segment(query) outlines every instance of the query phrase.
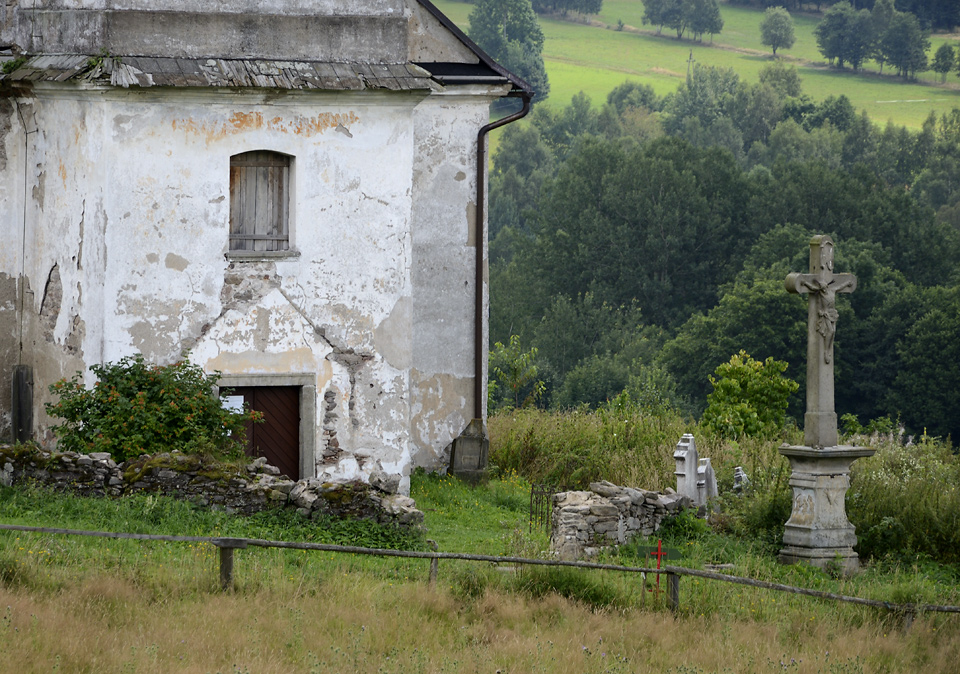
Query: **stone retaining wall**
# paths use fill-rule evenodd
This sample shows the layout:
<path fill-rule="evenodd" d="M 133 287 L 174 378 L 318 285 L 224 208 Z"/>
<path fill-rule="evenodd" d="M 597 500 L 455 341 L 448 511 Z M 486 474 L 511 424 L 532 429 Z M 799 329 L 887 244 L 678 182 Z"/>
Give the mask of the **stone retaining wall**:
<path fill-rule="evenodd" d="M 233 472 L 222 465 L 177 452 L 141 457 L 118 465 L 108 453 L 79 454 L 71 452 L 53 452 L 26 446 L 0 446 L 0 484 L 7 486 L 30 483 L 59 491 L 68 491 L 82 496 L 115 497 L 138 493 L 153 493 L 196 502 L 202 505 L 242 514 L 250 514 L 270 508 L 282 507 L 295 508 L 304 516 L 316 517 L 320 515 L 370 519 L 382 524 L 395 524 L 405 527 L 422 527 L 424 517 L 413 500 L 398 493 L 399 479 L 376 474 L 372 476 L 370 485 L 361 483 L 347 484 L 324 482 L 314 478 L 296 482 L 280 475 L 278 469 L 260 458 L 245 466 L 242 472 Z"/>
<path fill-rule="evenodd" d="M 553 498 L 553 524 L 550 548 L 563 559 L 577 559 L 595 555 L 601 547 L 626 543 L 636 535 L 649 536 L 656 532 L 666 518 L 679 514 L 682 510 L 693 506 L 692 500 L 669 489 L 664 494 L 619 486 L 603 481 L 589 484 L 590 491 L 572 491 L 555 494 Z"/>

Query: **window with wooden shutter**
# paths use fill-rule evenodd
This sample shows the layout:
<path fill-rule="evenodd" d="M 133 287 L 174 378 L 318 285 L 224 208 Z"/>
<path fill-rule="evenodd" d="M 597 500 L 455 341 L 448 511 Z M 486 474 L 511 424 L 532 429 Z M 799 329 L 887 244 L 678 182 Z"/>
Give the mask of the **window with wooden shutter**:
<path fill-rule="evenodd" d="M 290 156 L 270 151 L 253 151 L 232 156 L 230 163 L 230 251 L 284 251 L 289 249 L 289 232 Z"/>

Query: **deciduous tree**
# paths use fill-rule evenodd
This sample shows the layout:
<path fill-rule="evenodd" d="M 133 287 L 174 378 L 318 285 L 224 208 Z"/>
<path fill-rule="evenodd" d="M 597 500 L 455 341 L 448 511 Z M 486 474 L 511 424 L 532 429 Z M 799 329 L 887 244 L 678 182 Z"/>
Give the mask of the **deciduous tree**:
<path fill-rule="evenodd" d="M 771 7 L 766 9 L 760 23 L 761 43 L 772 48 L 774 57 L 779 48 L 788 49 L 792 47 L 795 41 L 794 27 L 792 18 L 784 7 Z"/>
<path fill-rule="evenodd" d="M 897 69 L 899 77 L 912 78 L 918 73 L 927 69 L 928 65 L 926 53 L 930 46 L 929 35 L 922 29 L 915 15 L 903 12 L 895 12 L 887 30 L 881 38 L 881 47 L 885 60 Z"/>
<path fill-rule="evenodd" d="M 549 84 L 542 58 L 544 36 L 529 0 L 479 0 L 470 15 L 469 36 L 493 58 L 528 82 L 534 88 L 538 102 L 546 99 L 549 93 Z"/>
<path fill-rule="evenodd" d="M 843 68 L 845 63 L 849 63 L 854 69 L 859 69 L 865 59 L 869 57 L 873 51 L 875 42 L 873 28 L 874 24 L 870 12 L 864 9 L 857 11 L 845 0 L 834 5 L 825 13 L 823 18 L 814 30 L 818 48 L 822 55 L 832 62 L 836 60 L 838 67 Z"/>
<path fill-rule="evenodd" d="M 933 70 L 941 75 L 941 82 L 945 83 L 947 74 L 952 70 L 956 61 L 956 54 L 953 46 L 948 43 L 943 43 L 938 49 L 935 54 L 931 68 Z"/>
<path fill-rule="evenodd" d="M 712 36 L 721 33 L 724 24 L 719 5 L 718 0 L 685 0 L 684 9 L 688 16 L 688 27 L 695 39 L 701 39 L 703 34 L 708 33 Z"/>

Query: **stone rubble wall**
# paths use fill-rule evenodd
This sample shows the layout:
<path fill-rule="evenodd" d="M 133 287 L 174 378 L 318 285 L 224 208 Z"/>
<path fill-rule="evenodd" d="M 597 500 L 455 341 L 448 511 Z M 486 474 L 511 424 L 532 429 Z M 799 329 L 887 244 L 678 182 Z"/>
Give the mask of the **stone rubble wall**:
<path fill-rule="evenodd" d="M 139 493 L 160 494 L 230 512 L 248 515 L 263 510 L 280 507 L 294 508 L 304 516 L 315 518 L 321 515 L 370 519 L 379 523 L 421 528 L 425 517 L 413 500 L 398 493 L 400 476 L 372 475 L 371 484 L 323 482 L 315 478 L 298 481 L 288 479 L 262 458 L 256 459 L 241 472 L 232 472 L 221 465 L 176 452 L 140 457 L 118 465 L 108 453 L 81 454 L 70 452 L 62 453 L 18 446 L 0 446 L 0 485 L 9 486 L 33 483 L 56 491 L 68 491 L 82 496 L 115 497 Z"/>
<path fill-rule="evenodd" d="M 649 536 L 655 533 L 666 518 L 678 515 L 683 509 L 693 507 L 693 501 L 669 488 L 663 493 L 618 486 L 606 481 L 589 484 L 589 491 L 572 491 L 555 494 L 553 498 L 553 523 L 550 547 L 561 559 L 573 560 L 596 555 L 600 547 L 626 544 L 635 536 Z"/>

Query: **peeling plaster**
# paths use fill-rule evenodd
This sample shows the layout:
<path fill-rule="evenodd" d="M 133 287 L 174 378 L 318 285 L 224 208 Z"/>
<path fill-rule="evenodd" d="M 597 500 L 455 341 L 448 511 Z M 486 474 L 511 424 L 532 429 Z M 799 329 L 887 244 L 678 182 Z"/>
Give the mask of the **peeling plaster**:
<path fill-rule="evenodd" d="M 374 331 L 374 340 L 377 350 L 387 363 L 398 369 L 408 369 L 411 365 L 411 360 L 412 302 L 411 297 L 400 297 L 388 317 L 381 322 Z"/>
<path fill-rule="evenodd" d="M 6 169 L 8 159 L 6 145 L 6 141 L 12 130 L 15 112 L 12 100 L 8 97 L 0 98 L 0 172 Z"/>
<path fill-rule="evenodd" d="M 203 137 L 207 143 L 218 141 L 232 135 L 253 131 L 263 131 L 296 135 L 308 138 L 321 134 L 328 130 L 342 128 L 352 137 L 349 131 L 349 126 L 360 123 L 361 119 L 355 112 L 337 113 L 326 112 L 310 116 L 298 115 L 292 118 L 279 116 L 271 117 L 260 111 L 252 112 L 235 112 L 228 118 L 222 121 L 214 119 L 199 120 L 190 118 L 176 118 L 171 123 L 172 130 Z"/>
<path fill-rule="evenodd" d="M 472 399 L 473 379 L 445 374 L 426 375 L 414 369 L 411 373 L 413 395 L 414 400 L 411 406 L 411 418 L 412 440 L 418 450 L 415 456 L 416 465 L 428 466 L 444 465 L 449 458 L 446 454 L 449 445 L 469 423 L 469 403 Z"/>
<path fill-rule="evenodd" d="M 44 210 L 46 174 L 46 171 L 42 170 L 42 165 L 37 164 L 38 174 L 38 178 L 36 183 L 31 190 L 32 197 L 38 206 L 40 210 Z"/>
<path fill-rule="evenodd" d="M 17 310 L 18 294 L 18 279 L 0 271 L 0 440 L 6 441 L 12 440 L 11 413 L 12 402 L 11 397 L 12 375 L 15 366 L 18 362 L 19 350 Z"/>
<path fill-rule="evenodd" d="M 58 264 L 55 263 L 49 273 L 44 290 L 39 313 L 40 319 L 40 325 L 45 339 L 50 342 L 54 342 L 54 333 L 62 302 L 63 290 Z"/>
<path fill-rule="evenodd" d="M 168 253 L 165 259 L 165 266 L 169 269 L 174 269 L 177 271 L 184 271 L 190 264 L 187 259 L 173 253 Z"/>
<path fill-rule="evenodd" d="M 184 323 L 195 323 L 204 307 L 199 303 L 181 300 L 142 300 L 130 298 L 120 298 L 121 307 L 119 313 L 130 313 L 143 317 L 131 325 L 128 330 L 134 350 L 144 355 L 146 359 L 156 362 L 166 362 L 180 354 L 182 350 L 183 338 L 192 331 Z"/>

